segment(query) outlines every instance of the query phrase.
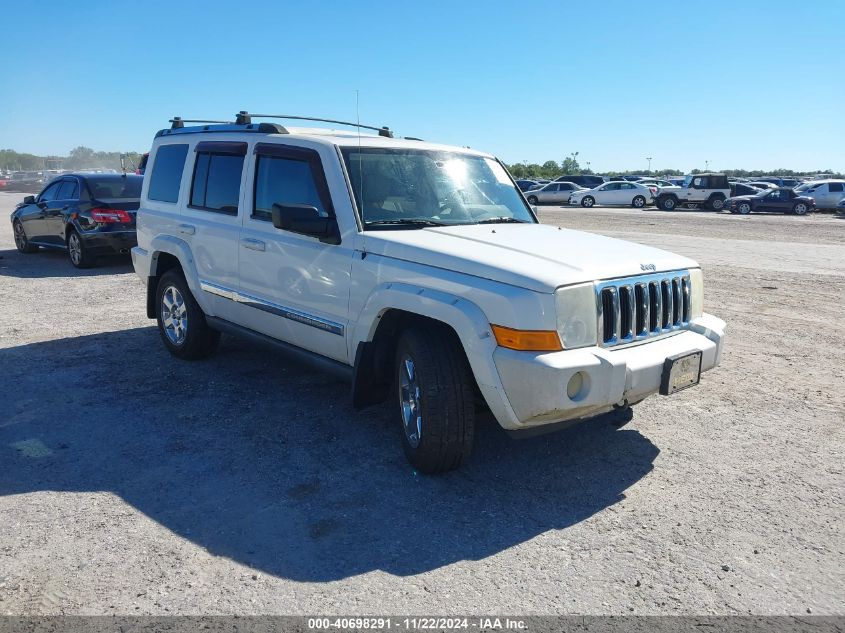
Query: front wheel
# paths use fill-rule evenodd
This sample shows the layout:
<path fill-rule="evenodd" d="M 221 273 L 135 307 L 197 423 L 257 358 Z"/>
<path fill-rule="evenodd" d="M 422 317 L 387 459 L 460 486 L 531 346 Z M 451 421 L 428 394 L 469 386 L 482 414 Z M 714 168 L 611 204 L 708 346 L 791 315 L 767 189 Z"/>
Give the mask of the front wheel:
<path fill-rule="evenodd" d="M 220 334 L 208 326 L 204 313 L 194 298 L 183 275 L 177 270 L 170 270 L 163 275 L 158 284 L 156 298 L 158 328 L 162 339 L 169 352 L 176 357 L 188 360 L 194 360 L 206 357 L 213 353 L 219 341 Z"/>
<path fill-rule="evenodd" d="M 590 208 L 594 206 L 595 203 L 595 199 L 591 196 L 586 196 L 582 199 L 581 203 L 582 207 L 586 208 Z"/>
<path fill-rule="evenodd" d="M 793 208 L 793 213 L 797 215 L 804 215 L 807 213 L 808 209 L 807 205 L 804 203 L 797 203 Z"/>
<path fill-rule="evenodd" d="M 746 215 L 750 213 L 752 209 L 750 202 L 741 202 L 737 207 L 737 212 L 740 214 Z"/>
<path fill-rule="evenodd" d="M 666 211 L 670 211 L 674 210 L 677 204 L 677 200 L 672 196 L 668 196 L 660 199 L 659 198 L 658 205 L 661 209 Z"/>
<path fill-rule="evenodd" d="M 537 197 L 532 195 L 533 196 L 528 196 L 527 200 L 529 204 L 536 205 L 538 204 L 538 199 Z"/>
<path fill-rule="evenodd" d="M 438 327 L 416 327 L 405 330 L 400 336 L 397 346 L 394 367 L 394 389 L 399 420 L 401 424 L 403 449 L 408 460 L 417 471 L 427 474 L 440 474 L 457 468 L 470 456 L 474 435 L 475 415 L 473 386 L 469 368 L 459 340 L 446 329 Z"/>
<path fill-rule="evenodd" d="M 94 263 L 94 259 L 91 255 L 77 231 L 73 230 L 68 234 L 67 241 L 67 249 L 70 261 L 76 268 L 83 269 L 91 267 Z"/>
<path fill-rule="evenodd" d="M 36 252 L 39 248 L 38 246 L 30 243 L 26 235 L 22 224 L 18 219 L 13 224 L 14 239 L 17 250 L 22 253 L 29 254 Z"/>
<path fill-rule="evenodd" d="M 632 206 L 636 208 L 641 208 L 645 207 L 646 201 L 644 196 L 639 195 L 634 197 L 632 201 Z"/>

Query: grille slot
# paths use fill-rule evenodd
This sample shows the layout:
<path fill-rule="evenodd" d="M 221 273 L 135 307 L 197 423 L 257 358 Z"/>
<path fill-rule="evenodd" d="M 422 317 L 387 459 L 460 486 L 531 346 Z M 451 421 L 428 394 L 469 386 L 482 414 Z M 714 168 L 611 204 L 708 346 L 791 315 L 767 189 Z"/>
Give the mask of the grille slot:
<path fill-rule="evenodd" d="M 640 277 L 607 281 L 597 284 L 600 340 L 602 346 L 609 347 L 664 335 L 674 331 L 688 328 L 691 314 L 691 290 L 689 273 L 685 271 L 662 273 Z"/>

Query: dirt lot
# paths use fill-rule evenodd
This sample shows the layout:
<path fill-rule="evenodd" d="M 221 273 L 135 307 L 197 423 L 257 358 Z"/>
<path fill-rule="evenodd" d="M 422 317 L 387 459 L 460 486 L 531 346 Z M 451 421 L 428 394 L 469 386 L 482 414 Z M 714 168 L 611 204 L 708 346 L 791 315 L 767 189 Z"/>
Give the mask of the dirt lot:
<path fill-rule="evenodd" d="M 166 353 L 145 313 L 143 288 L 125 259 L 85 272 L 75 271 L 62 253 L 17 254 L 7 217 L 18 195 L 0 195 L 0 614 L 408 613 L 759 614 L 845 614 L 845 522 L 843 518 L 843 384 L 845 380 L 845 220 L 834 217 L 735 216 L 711 213 L 541 208 L 542 220 L 664 247 L 699 259 L 705 270 L 707 308 L 730 324 L 723 366 L 706 375 L 698 388 L 639 404 L 632 422 L 621 428 L 609 416 L 554 435 L 514 442 L 488 420 L 483 423 L 472 461 L 461 471 L 435 480 L 413 475 L 400 452 L 399 429 L 383 409 L 357 413 L 349 406 L 348 385 L 250 344 L 227 338 L 215 358 L 198 364 L 175 361 Z"/>

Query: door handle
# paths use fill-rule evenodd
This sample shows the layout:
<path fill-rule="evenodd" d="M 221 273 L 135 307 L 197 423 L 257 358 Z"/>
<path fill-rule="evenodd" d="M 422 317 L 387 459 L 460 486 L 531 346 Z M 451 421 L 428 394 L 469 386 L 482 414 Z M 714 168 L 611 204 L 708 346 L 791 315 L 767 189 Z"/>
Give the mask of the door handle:
<path fill-rule="evenodd" d="M 191 225 L 185 224 L 180 224 L 177 228 L 180 233 L 188 235 L 194 235 L 196 231 L 195 227 Z"/>
<path fill-rule="evenodd" d="M 241 241 L 241 245 L 245 248 L 257 251 L 264 252 L 266 248 L 266 244 L 263 241 L 251 238 L 242 238 Z"/>

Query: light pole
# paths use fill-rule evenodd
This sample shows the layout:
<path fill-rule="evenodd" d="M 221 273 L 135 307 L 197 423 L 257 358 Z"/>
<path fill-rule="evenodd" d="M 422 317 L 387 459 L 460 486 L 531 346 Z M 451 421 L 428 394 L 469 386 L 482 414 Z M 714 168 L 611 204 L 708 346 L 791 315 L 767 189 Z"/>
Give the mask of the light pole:
<path fill-rule="evenodd" d="M 647 157 L 646 159 L 648 162 L 648 170 L 649 176 L 651 173 L 651 165 L 652 157 Z"/>
<path fill-rule="evenodd" d="M 705 163 L 705 170 L 708 171 L 709 171 L 709 160 L 706 160 Z"/>

